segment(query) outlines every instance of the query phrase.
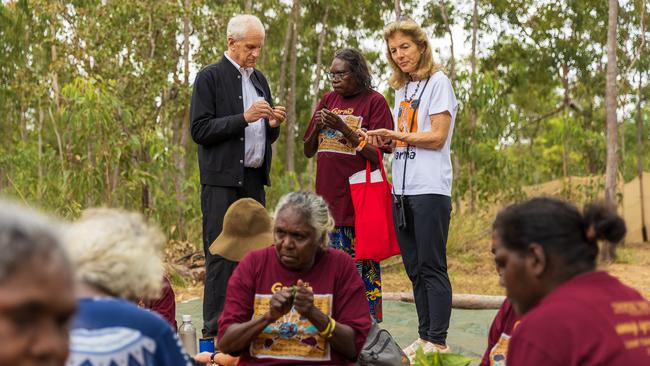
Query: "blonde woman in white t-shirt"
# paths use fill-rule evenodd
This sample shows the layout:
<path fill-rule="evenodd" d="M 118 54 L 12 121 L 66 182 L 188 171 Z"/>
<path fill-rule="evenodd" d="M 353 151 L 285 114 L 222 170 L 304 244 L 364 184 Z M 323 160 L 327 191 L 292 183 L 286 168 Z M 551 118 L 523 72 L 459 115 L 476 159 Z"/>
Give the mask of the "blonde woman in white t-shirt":
<path fill-rule="evenodd" d="M 452 291 L 447 272 L 446 245 L 451 209 L 451 193 L 452 175 L 450 148 L 457 108 L 457 103 L 450 81 L 434 61 L 430 44 L 424 30 L 411 19 L 402 18 L 386 26 L 384 33 L 392 74 L 388 82 L 395 91 L 395 104 L 393 112 L 395 120 L 395 130 L 381 129 L 368 131 L 369 141 L 377 145 L 391 144 L 394 148 L 392 172 L 395 203 L 393 208 L 397 237 L 400 245 L 405 268 L 412 283 L 419 323 L 419 337 L 405 351 L 412 359 L 418 347 L 422 347 L 425 352 L 449 352 L 446 340 L 451 310 Z"/>

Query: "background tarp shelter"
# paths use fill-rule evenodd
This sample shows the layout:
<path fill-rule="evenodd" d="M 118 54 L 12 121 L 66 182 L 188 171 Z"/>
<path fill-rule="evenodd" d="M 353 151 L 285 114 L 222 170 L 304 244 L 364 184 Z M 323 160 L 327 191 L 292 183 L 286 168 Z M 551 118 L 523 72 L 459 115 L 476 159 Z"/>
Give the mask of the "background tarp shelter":
<path fill-rule="evenodd" d="M 639 176 L 624 185 L 622 211 L 627 227 L 626 242 L 634 243 L 643 241 L 642 232 L 642 226 L 643 228 L 641 209 L 641 192 L 639 182 Z M 645 224 L 646 230 L 650 229 L 650 216 L 648 211 L 650 207 L 650 172 L 644 172 L 642 177 L 643 185 L 643 197 L 645 212 Z"/>

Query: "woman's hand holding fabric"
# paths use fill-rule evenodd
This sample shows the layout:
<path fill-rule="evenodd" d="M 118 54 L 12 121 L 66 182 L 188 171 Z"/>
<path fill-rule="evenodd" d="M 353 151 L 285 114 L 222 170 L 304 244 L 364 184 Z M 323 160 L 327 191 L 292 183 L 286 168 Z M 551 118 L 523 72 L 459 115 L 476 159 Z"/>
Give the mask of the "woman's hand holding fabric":
<path fill-rule="evenodd" d="M 314 298 L 313 293 L 311 289 L 304 286 L 303 280 L 298 280 L 296 287 L 295 299 L 293 304 L 296 310 L 303 316 L 309 318 L 310 313 L 314 310 Z"/>
<path fill-rule="evenodd" d="M 322 109 L 321 112 L 322 119 L 325 126 L 336 130 L 341 132 L 346 136 L 353 132 L 345 123 L 339 116 L 326 109 Z"/>
<path fill-rule="evenodd" d="M 283 289 L 273 294 L 270 301 L 269 311 L 265 315 L 266 320 L 270 322 L 274 322 L 282 316 L 290 311 L 294 303 L 294 297 L 290 289 Z"/>

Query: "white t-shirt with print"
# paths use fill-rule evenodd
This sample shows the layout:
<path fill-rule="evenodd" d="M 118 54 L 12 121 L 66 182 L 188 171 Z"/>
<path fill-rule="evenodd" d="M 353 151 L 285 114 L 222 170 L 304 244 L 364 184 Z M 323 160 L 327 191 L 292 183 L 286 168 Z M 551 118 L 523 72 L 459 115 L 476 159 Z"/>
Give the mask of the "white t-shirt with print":
<path fill-rule="evenodd" d="M 425 88 L 426 79 L 421 81 L 420 87 L 425 89 L 413 94 L 419 82 L 410 82 L 395 92 L 395 106 L 393 111 L 396 131 L 425 132 L 432 130 L 430 116 L 447 111 L 451 114 L 451 123 L 446 141 L 443 147 L 439 150 L 428 149 L 412 146 L 408 148 L 408 161 L 406 165 L 405 186 L 403 195 L 436 194 L 451 196 L 451 189 L 453 176 L 450 152 L 450 146 L 454 129 L 458 104 L 450 80 L 443 72 L 439 71 L 430 77 L 429 81 Z M 402 185 L 407 147 L 402 144 L 398 143 L 394 153 L 392 167 L 393 188 L 396 194 L 402 194 Z M 422 91 L 422 96 L 419 103 L 419 107 L 416 111 L 416 116 L 411 123 L 411 115 L 414 109 L 413 104 L 410 100 L 411 96 L 416 101 Z M 408 95 L 405 95 L 405 91 L 408 86 Z"/>

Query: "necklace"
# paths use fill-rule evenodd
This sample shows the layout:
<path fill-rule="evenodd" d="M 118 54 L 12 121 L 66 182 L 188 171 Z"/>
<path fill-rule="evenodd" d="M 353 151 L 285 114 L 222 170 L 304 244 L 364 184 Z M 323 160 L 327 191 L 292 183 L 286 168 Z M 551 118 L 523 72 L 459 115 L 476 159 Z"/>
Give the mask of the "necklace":
<path fill-rule="evenodd" d="M 407 82 L 405 89 L 404 96 L 405 100 L 413 100 L 414 96 L 416 95 L 418 91 L 422 80 L 419 80 L 414 91 L 409 98 L 407 98 L 408 92 L 408 87 L 410 83 L 411 82 Z"/>

